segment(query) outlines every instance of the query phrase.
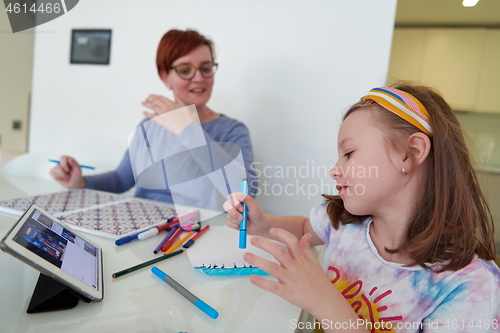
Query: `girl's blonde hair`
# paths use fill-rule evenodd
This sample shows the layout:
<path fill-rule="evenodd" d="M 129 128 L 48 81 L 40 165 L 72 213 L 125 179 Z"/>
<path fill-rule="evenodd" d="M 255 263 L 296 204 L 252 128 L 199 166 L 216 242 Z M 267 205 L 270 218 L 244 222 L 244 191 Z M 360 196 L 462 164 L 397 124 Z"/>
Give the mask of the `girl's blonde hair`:
<path fill-rule="evenodd" d="M 486 260 L 493 260 L 495 256 L 494 229 L 492 216 L 477 179 L 460 125 L 451 108 L 441 95 L 432 88 L 407 82 L 399 82 L 391 87 L 407 92 L 417 98 L 425 107 L 429 113 L 434 135 L 431 139 L 431 147 L 427 160 L 428 173 L 421 189 L 421 195 L 416 207 L 415 215 L 409 225 L 405 240 L 397 249 L 385 249 L 392 253 L 403 251 L 408 253 L 416 264 L 428 269 L 430 264 L 440 264 L 438 271 L 457 270 L 469 264 L 475 255 Z M 412 153 L 406 140 L 410 135 L 421 130 L 376 104 L 357 103 L 351 107 L 345 115 L 344 120 L 354 112 L 361 112 L 365 109 L 375 110 L 374 115 L 375 125 L 387 133 L 386 140 L 390 147 L 405 154 L 412 161 Z M 367 216 L 355 216 L 346 211 L 339 196 L 322 195 L 326 198 L 325 206 L 334 228 L 338 230 L 339 224 L 360 223 Z"/>

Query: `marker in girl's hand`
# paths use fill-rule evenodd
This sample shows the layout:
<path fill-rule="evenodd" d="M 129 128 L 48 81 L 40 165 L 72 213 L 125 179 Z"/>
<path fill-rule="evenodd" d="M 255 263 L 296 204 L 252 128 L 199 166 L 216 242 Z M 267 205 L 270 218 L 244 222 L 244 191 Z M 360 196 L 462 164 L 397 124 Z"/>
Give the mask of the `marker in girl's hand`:
<path fill-rule="evenodd" d="M 239 244 L 239 248 L 242 249 L 246 249 L 247 227 L 248 208 L 246 204 L 242 202 L 243 209 L 244 209 L 242 214 L 243 218 L 240 224 Z M 247 178 L 242 179 L 241 188 L 241 192 L 244 194 L 248 194 L 248 183 Z"/>

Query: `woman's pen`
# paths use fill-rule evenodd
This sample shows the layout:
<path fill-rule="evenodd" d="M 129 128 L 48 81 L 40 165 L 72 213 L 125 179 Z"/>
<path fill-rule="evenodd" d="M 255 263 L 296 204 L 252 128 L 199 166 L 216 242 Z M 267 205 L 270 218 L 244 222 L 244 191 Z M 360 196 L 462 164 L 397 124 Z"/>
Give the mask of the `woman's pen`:
<path fill-rule="evenodd" d="M 78 165 L 82 168 L 92 169 L 96 169 L 94 167 L 82 165 Z M 56 160 L 49 159 L 48 161 L 51 162 L 60 164 L 60 161 Z"/>

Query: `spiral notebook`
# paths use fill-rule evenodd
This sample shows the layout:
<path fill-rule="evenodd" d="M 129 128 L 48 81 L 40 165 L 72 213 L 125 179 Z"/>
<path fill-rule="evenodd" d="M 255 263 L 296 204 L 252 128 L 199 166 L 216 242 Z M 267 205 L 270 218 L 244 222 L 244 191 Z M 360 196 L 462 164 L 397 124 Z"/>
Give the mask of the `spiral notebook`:
<path fill-rule="evenodd" d="M 177 208 L 173 204 L 129 197 L 111 193 L 88 189 L 74 189 L 66 191 L 35 196 L 10 199 L 0 201 L 0 212 L 19 216 L 34 203 L 66 223 L 76 230 L 111 239 L 118 239 L 167 222 L 167 219 L 186 214 L 194 210 Z"/>
<path fill-rule="evenodd" d="M 193 267 L 208 275 L 226 275 L 230 276 L 247 275 L 266 275 L 267 273 L 256 267 L 249 265 L 243 258 L 244 253 L 249 252 L 271 261 L 276 261 L 272 255 L 250 244 L 250 238 L 253 236 L 248 236 L 246 249 L 239 249 L 239 232 L 226 226 L 211 226 L 209 230 L 202 236 L 186 252 Z"/>

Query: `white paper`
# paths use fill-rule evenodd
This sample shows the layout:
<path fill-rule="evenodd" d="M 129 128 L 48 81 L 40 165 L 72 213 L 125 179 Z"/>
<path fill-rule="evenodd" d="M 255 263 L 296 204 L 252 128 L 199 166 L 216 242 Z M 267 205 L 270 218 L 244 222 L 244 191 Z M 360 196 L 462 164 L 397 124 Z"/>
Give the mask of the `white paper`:
<path fill-rule="evenodd" d="M 250 265 L 243 260 L 243 255 L 248 252 L 259 256 L 271 261 L 275 261 L 274 257 L 268 253 L 250 244 L 250 240 L 253 236 L 247 236 L 247 249 L 239 249 L 239 231 L 230 228 L 226 226 L 210 226 L 209 230 L 199 238 L 195 242 L 186 252 L 193 267 L 198 268 L 236 268 L 249 267 Z"/>

